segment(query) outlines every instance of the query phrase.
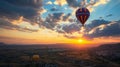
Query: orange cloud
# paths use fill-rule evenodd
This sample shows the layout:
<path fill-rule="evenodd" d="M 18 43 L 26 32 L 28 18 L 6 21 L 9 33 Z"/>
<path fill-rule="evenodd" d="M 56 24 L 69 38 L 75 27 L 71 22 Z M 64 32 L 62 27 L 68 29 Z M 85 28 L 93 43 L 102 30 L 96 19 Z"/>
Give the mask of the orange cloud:
<path fill-rule="evenodd" d="M 43 8 L 42 8 L 37 12 L 41 15 L 47 12 L 47 10 Z"/>
<path fill-rule="evenodd" d="M 56 0 L 54 3 L 54 4 L 62 6 L 66 4 L 67 4 L 66 0 Z"/>
<path fill-rule="evenodd" d="M 110 0 L 99 0 L 95 1 L 97 0 L 93 1 L 95 0 L 90 0 L 90 3 L 87 4 L 87 8 L 91 11 L 90 12 L 94 11 L 94 7 L 95 8 L 98 6 L 107 4 Z"/>
<path fill-rule="evenodd" d="M 17 20 L 13 20 L 11 23 L 14 25 L 18 25 L 23 22 L 24 17 L 22 16 Z"/>

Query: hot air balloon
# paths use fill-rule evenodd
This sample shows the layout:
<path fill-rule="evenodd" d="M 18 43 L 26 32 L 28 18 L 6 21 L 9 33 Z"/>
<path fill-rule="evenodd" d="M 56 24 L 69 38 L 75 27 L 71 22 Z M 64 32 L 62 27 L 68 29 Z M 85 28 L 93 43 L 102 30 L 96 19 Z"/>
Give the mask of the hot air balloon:
<path fill-rule="evenodd" d="M 40 60 L 40 56 L 38 55 L 33 55 L 32 57 L 33 61 L 39 61 Z"/>
<path fill-rule="evenodd" d="M 76 18 L 80 21 L 83 26 L 84 26 L 85 22 L 86 22 L 90 15 L 90 13 L 88 9 L 86 8 L 79 8 L 76 12 Z"/>

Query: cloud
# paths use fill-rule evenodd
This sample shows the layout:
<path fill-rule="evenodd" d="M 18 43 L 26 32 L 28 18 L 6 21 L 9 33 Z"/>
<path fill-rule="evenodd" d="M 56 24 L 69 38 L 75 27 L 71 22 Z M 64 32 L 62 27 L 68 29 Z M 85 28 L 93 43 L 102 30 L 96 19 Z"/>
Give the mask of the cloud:
<path fill-rule="evenodd" d="M 80 3 L 76 0 L 66 0 L 69 6 L 75 8 L 80 6 Z"/>
<path fill-rule="evenodd" d="M 27 27 L 23 28 L 18 28 L 19 31 L 32 33 L 33 32 L 38 32 L 40 30 L 36 29 L 31 29 Z"/>
<path fill-rule="evenodd" d="M 67 33 L 72 33 L 80 30 L 80 26 L 75 23 L 71 23 L 73 24 L 68 24 L 63 26 L 62 29 L 63 30 Z"/>
<path fill-rule="evenodd" d="M 16 30 L 24 32 L 36 32 L 40 30 L 36 29 L 26 27 L 22 27 L 18 24 L 23 23 L 19 21 L 22 21 L 21 18 L 17 21 L 17 20 L 13 22 L 7 19 L 0 18 L 0 28 L 6 29 L 9 30 Z M 31 24 L 31 26 L 32 26 L 32 25 Z"/>
<path fill-rule="evenodd" d="M 80 27 L 80 24 L 76 23 L 70 23 L 66 24 L 68 23 L 65 24 L 57 25 L 55 29 L 56 29 L 56 32 L 63 34 L 64 37 L 71 39 L 78 39 L 82 37 L 83 38 L 85 38 L 90 39 L 88 38 L 92 39 L 102 37 L 108 37 L 115 36 L 119 37 L 120 35 L 120 30 L 119 32 L 120 26 L 120 21 L 113 21 L 99 20 L 93 20 L 90 24 L 86 25 L 83 29 L 81 25 Z"/>
<path fill-rule="evenodd" d="M 63 36 L 69 39 L 77 39 L 82 38 L 84 34 L 84 30 L 86 30 L 81 26 L 80 25 L 80 24 L 72 22 L 73 23 L 70 23 L 66 24 L 68 23 L 61 25 L 57 26 L 56 31 L 57 32 L 63 34 Z"/>
<path fill-rule="evenodd" d="M 90 30 L 100 25 L 105 24 L 107 24 L 111 21 L 107 21 L 103 19 L 101 20 L 97 19 L 99 20 L 94 20 L 89 24 L 86 26 L 87 30 Z"/>
<path fill-rule="evenodd" d="M 71 33 L 78 32 L 80 30 L 81 26 L 79 24 L 72 22 L 70 23 L 65 23 L 57 25 L 56 28 L 57 32 L 62 33 L 73 34 Z"/>
<path fill-rule="evenodd" d="M 90 0 L 90 2 L 86 4 L 86 6 L 90 11 L 90 12 L 94 11 L 94 7 L 95 8 L 98 6 L 107 4 L 110 0 Z"/>
<path fill-rule="evenodd" d="M 72 33 L 80 30 L 80 27 L 78 23 L 73 23 L 73 20 L 70 18 L 71 14 L 70 13 L 66 14 L 65 14 L 61 12 L 59 13 L 57 13 L 49 14 L 46 18 L 44 22 L 43 21 L 41 25 L 40 23 L 40 27 L 54 30 L 59 33 Z M 71 21 L 71 22 L 70 23 L 70 21 Z"/>
<path fill-rule="evenodd" d="M 44 22 L 43 21 L 41 25 L 44 27 L 49 28 L 47 29 L 52 29 L 57 25 L 57 21 L 58 22 L 63 18 L 61 18 L 63 14 L 64 13 L 52 13 L 54 14 L 49 14 L 46 18 Z"/>
<path fill-rule="evenodd" d="M 108 3 L 110 0 L 99 0 L 93 5 L 96 6 L 103 5 Z"/>
<path fill-rule="evenodd" d="M 25 18 L 31 20 L 29 21 L 34 21 L 34 18 L 40 14 L 38 12 L 39 10 L 42 6 L 42 0 L 0 0 L 0 17 L 6 17 L 11 19 L 15 19 L 21 16 L 23 16 Z"/>
<path fill-rule="evenodd" d="M 66 4 L 67 4 L 66 0 L 55 0 L 54 4 L 62 6 Z"/>
<path fill-rule="evenodd" d="M 38 12 L 39 13 L 38 16 L 40 14 L 41 15 L 47 12 L 47 10 L 43 8 L 40 8 Z"/>
<path fill-rule="evenodd" d="M 41 4 L 42 0 L 16 0 L 18 1 L 14 0 L 3 0 L 11 4 L 21 6 L 32 7 L 39 8 L 37 7 L 42 6 L 42 2 Z"/>
<path fill-rule="evenodd" d="M 91 13 L 93 10 L 94 12 L 94 9 L 98 6 L 106 4 L 111 0 L 91 0 L 89 1 L 85 0 L 81 0 L 80 2 L 77 0 L 66 0 L 68 5 L 73 8 L 75 8 L 72 10 L 75 10 L 79 8 L 85 7 L 89 9 Z"/>
<path fill-rule="evenodd" d="M 16 30 L 24 32 L 35 32 L 39 31 L 39 29 L 35 29 L 34 25 L 43 22 L 42 16 L 41 18 L 40 15 L 41 15 L 46 12 L 47 12 L 47 10 L 41 7 L 43 6 L 42 4 L 42 0 L 16 0 L 18 1 L 14 0 L 0 0 L 0 25 L 1 23 L 0 28 L 2 28 L 12 30 Z M 24 23 L 27 23 L 27 25 L 31 26 L 29 27 L 28 26 L 25 26 L 24 27 L 19 24 L 23 24 L 24 25 Z M 33 27 L 31 28 L 30 28 L 31 27 Z"/>
<path fill-rule="evenodd" d="M 54 7 L 49 10 L 51 11 L 57 11 L 60 10 L 55 7 Z"/>
<path fill-rule="evenodd" d="M 108 24 L 108 22 L 104 24 L 101 23 L 100 25 L 94 27 L 89 31 L 87 32 L 89 33 L 84 35 L 91 38 L 104 37 L 116 36 L 120 36 L 120 30 L 119 32 L 120 26 L 120 21 L 113 21 L 109 22 Z M 99 23 L 99 20 L 98 21 Z M 97 21 L 96 22 L 97 24 Z"/>
<path fill-rule="evenodd" d="M 13 30 L 16 28 L 18 28 L 18 26 L 14 25 L 7 20 L 2 20 L 4 19 L 0 18 L 0 28 L 8 29 Z"/>
<path fill-rule="evenodd" d="M 45 4 L 51 5 L 52 3 L 53 2 L 49 1 Z"/>
<path fill-rule="evenodd" d="M 67 13 L 69 14 L 63 16 L 63 21 L 66 21 L 70 19 L 71 13 Z"/>
<path fill-rule="evenodd" d="M 66 14 L 65 14 L 61 12 L 57 13 L 50 14 L 46 17 L 45 21 L 43 21 L 41 25 L 49 29 L 52 29 L 59 25 L 63 22 L 69 21 L 69 17 L 72 15 L 70 13 Z"/>
<path fill-rule="evenodd" d="M 84 7 L 88 8 L 90 12 L 94 11 L 97 6 L 106 4 L 111 0 L 89 0 L 91 1 L 83 0 L 79 0 L 81 1 L 75 0 L 66 0 L 68 5 L 72 8 L 73 12 L 72 10 L 73 13 L 72 14 L 73 16 L 78 8 L 83 8 Z"/>

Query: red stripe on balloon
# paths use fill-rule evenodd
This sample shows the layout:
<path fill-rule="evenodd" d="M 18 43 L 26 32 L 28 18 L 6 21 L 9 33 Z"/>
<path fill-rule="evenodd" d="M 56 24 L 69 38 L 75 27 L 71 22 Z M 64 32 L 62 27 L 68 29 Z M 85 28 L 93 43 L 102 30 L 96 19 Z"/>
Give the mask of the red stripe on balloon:
<path fill-rule="evenodd" d="M 87 17 L 85 15 L 84 20 L 85 23 Z"/>
<path fill-rule="evenodd" d="M 82 24 L 84 23 L 83 17 L 81 16 L 80 15 Z"/>

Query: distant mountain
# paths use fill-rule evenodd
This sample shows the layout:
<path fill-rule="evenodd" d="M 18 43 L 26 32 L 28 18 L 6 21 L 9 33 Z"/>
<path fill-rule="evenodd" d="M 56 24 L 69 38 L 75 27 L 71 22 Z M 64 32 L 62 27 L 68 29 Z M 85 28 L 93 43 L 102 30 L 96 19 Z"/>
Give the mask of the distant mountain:
<path fill-rule="evenodd" d="M 98 47 L 97 48 L 97 49 L 104 50 L 118 50 L 116 49 L 120 50 L 120 43 L 115 43 L 117 44 L 105 44 Z"/>
<path fill-rule="evenodd" d="M 2 42 L 0 42 L 0 46 L 4 45 L 8 45 Z"/>
<path fill-rule="evenodd" d="M 115 62 L 120 63 L 120 43 L 116 43 L 118 44 L 105 44 L 100 46 L 93 49 L 92 50 L 91 52 L 95 55 L 106 58 L 107 59 Z"/>

